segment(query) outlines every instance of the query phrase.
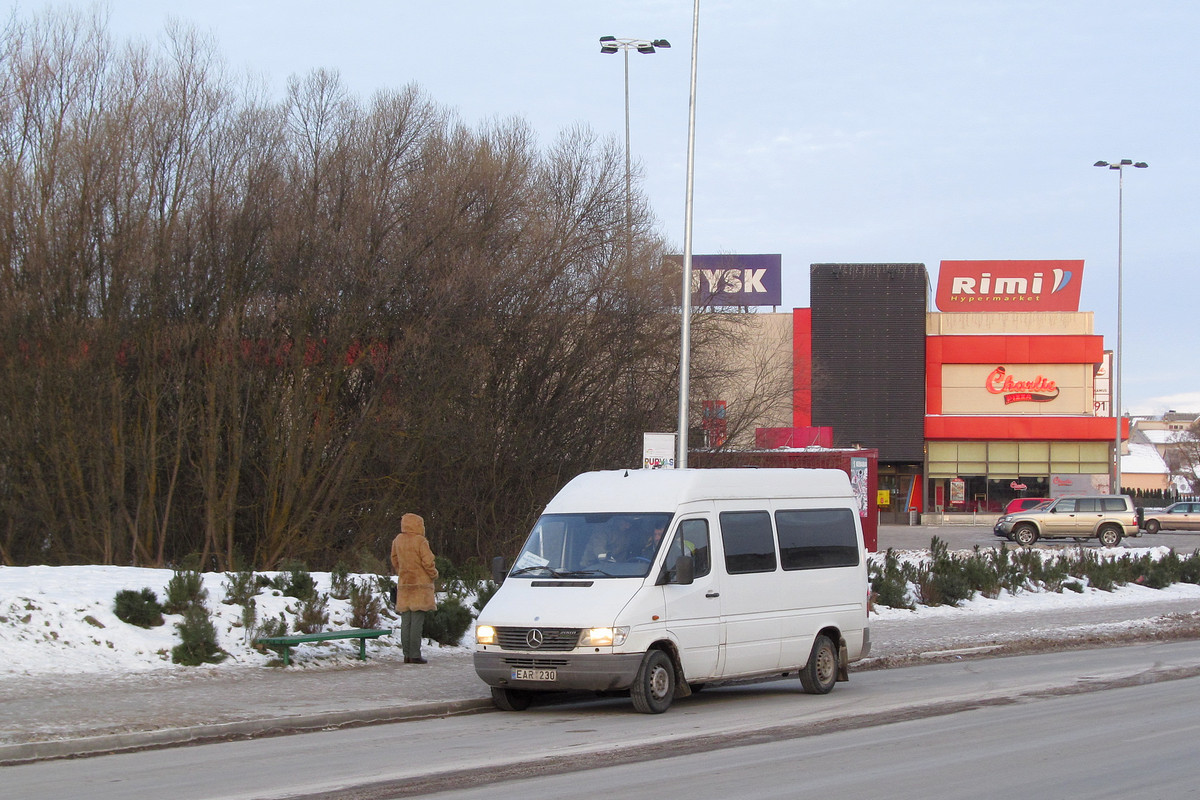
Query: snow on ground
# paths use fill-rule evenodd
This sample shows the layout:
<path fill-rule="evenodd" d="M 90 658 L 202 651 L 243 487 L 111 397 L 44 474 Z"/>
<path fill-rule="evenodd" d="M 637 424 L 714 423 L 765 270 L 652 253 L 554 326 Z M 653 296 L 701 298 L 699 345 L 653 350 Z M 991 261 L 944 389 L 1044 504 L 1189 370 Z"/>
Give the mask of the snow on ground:
<path fill-rule="evenodd" d="M 171 663 L 171 649 L 180 642 L 176 627 L 181 615 L 166 615 L 162 626 L 146 630 L 120 621 L 113 611 L 114 597 L 119 590 L 151 588 L 162 603 L 172 570 L 99 566 L 35 567 L 0 567 L 0 678 L 34 674 L 125 673 L 191 669 Z M 1113 604 L 1137 605 L 1158 600 L 1200 600 L 1200 585 L 1179 584 L 1160 590 L 1130 584 L 1110 593 L 1086 587 L 1083 592 L 1003 592 L 995 600 L 977 596 L 958 607 L 919 607 L 915 610 L 877 608 L 872 618 L 883 621 L 1074 609 Z M 254 650 L 242 623 L 242 606 L 224 604 L 226 577 L 221 573 L 204 574 L 208 605 L 221 648 L 229 654 L 223 661 L 206 669 L 262 668 L 279 661 L 277 655 Z M 358 640 L 343 640 L 293 648 L 293 663 L 299 668 L 325 668 L 347 663 L 357 657 Z M 293 631 L 299 602 L 268 587 L 255 598 L 259 621 L 285 613 Z M 401 659 L 399 633 L 367 643 L 369 658 Z M 330 630 L 351 628 L 348 602 L 329 598 Z M 427 641 L 424 648 L 444 652 L 469 652 L 473 647 L 473 631 L 469 629 L 459 647 L 442 647 Z M 330 574 L 312 573 L 319 591 L 329 592 Z M 897 554 L 906 561 L 929 556 L 927 551 L 902 551 Z M 398 627 L 398 619 L 386 611 L 380 627 Z M 1118 556 L 1132 549 L 1119 548 L 1100 552 Z M 1157 557 L 1166 553 L 1168 548 L 1150 548 Z M 351 576 L 358 580 L 373 580 L 373 576 Z"/>
<path fill-rule="evenodd" d="M 1023 591 L 1014 595 L 1003 589 L 997 598 L 990 599 L 977 594 L 973 599 L 962 602 L 959 606 L 918 606 L 915 610 L 899 609 L 877 606 L 872 615 L 875 620 L 905 620 L 917 618 L 936 619 L 967 615 L 981 615 L 1078 609 L 1106 605 L 1138 605 L 1159 600 L 1182 600 L 1193 599 L 1200 602 L 1200 584 L 1175 584 L 1160 590 L 1129 583 L 1110 592 L 1085 587 L 1082 592 Z"/>
<path fill-rule="evenodd" d="M 1015 594 L 1003 589 L 996 598 L 987 598 L 977 593 L 975 597 L 956 606 L 918 606 L 913 610 L 876 606 L 872 617 L 881 620 L 908 620 L 916 617 L 937 618 L 960 616 L 966 613 L 978 615 L 1079 609 L 1103 605 L 1138 605 L 1159 600 L 1175 600 L 1200 599 L 1200 585 L 1182 583 L 1159 589 L 1133 584 L 1119 586 L 1110 592 L 1085 586 L 1082 592 L 1067 590 L 1061 592 L 1043 591 L 1021 591 Z M 1122 547 L 1110 548 L 1097 547 L 1091 551 L 1101 558 L 1120 558 L 1124 556 L 1140 556 L 1147 553 L 1157 560 L 1171 553 L 1171 548 L 1159 546 L 1143 548 Z M 918 563 L 929 560 L 929 550 L 894 550 L 894 554 L 901 563 Z M 873 564 L 883 566 L 884 553 L 874 553 L 869 556 Z M 1047 559 L 1056 554 L 1052 551 L 1042 555 Z M 968 551 L 958 551 L 958 555 L 966 555 Z"/>
<path fill-rule="evenodd" d="M 181 641 L 176 628 L 183 615 L 164 615 L 165 625 L 145 629 L 120 621 L 112 610 L 117 591 L 151 588 L 161 603 L 166 601 L 166 587 L 173 575 L 172 570 L 102 566 L 26 567 L 0 567 L 0 678 L 15 675 L 57 673 L 124 673 L 153 670 L 189 669 L 172 663 L 170 650 Z M 227 578 L 222 573 L 205 573 L 203 580 L 219 646 L 229 654 L 222 662 L 205 668 L 264 667 L 279 660 L 277 654 L 253 649 L 242 623 L 242 606 L 224 604 Z M 296 666 L 329 666 L 357 658 L 359 640 L 339 640 L 316 645 L 303 645 L 291 651 Z M 259 621 L 285 613 L 293 632 L 299 601 L 270 588 L 261 590 L 255 601 Z M 394 636 L 367 641 L 368 658 L 402 658 L 398 630 Z M 328 599 L 330 621 L 325 630 L 352 628 L 348 601 Z M 424 648 L 451 652 L 469 650 L 473 645 L 473 633 L 469 630 L 460 646 L 440 648 L 427 640 Z M 312 573 L 319 591 L 329 592 L 330 574 Z M 386 611 L 381 620 L 381 628 L 398 627 L 398 617 Z M 374 576 L 350 576 L 361 582 Z"/>

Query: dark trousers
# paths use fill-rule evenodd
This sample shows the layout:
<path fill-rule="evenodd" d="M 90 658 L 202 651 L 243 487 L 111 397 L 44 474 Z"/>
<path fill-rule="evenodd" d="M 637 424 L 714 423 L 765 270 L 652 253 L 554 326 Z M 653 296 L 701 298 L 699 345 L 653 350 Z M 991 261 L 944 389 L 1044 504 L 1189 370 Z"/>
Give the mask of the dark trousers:
<path fill-rule="evenodd" d="M 421 658 L 421 651 L 423 624 L 426 612 L 422 611 L 402 611 L 401 616 L 401 638 L 403 655 L 407 658 Z"/>

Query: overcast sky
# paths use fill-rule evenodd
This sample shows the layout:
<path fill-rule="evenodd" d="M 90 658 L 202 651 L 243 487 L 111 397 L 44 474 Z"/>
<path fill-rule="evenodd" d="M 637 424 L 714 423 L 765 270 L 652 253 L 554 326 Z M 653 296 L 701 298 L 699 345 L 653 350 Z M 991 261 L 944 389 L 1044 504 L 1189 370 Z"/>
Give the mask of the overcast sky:
<path fill-rule="evenodd" d="M 1123 407 L 1133 414 L 1200 410 L 1197 233 L 1200 216 L 1200 90 L 1200 2 L 1185 0 L 702 0 L 699 24 L 693 253 L 782 253 L 784 308 L 809 305 L 809 264 L 833 262 L 918 262 L 926 265 L 934 288 L 942 259 L 1084 259 L 1081 310 L 1095 312 L 1094 328 L 1110 349 L 1116 341 L 1118 176 L 1092 163 L 1127 158 L 1150 163 L 1149 169 L 1126 170 L 1124 185 Z M 683 247 L 692 0 L 338 0 L 111 0 L 110 29 L 116 36 L 159 37 L 170 14 L 212 34 L 231 67 L 260 76 L 279 97 L 288 76 L 331 67 L 365 100 L 376 90 L 415 83 L 469 124 L 517 116 L 529 122 L 547 145 L 566 127 L 582 123 L 606 135 L 624 138 L 623 58 L 599 53 L 598 37 L 669 39 L 672 49 L 630 57 L 631 153 L 644 172 L 644 186 L 667 237 Z M 51 5 L 91 8 L 76 0 L 2 0 L 24 14 Z"/>

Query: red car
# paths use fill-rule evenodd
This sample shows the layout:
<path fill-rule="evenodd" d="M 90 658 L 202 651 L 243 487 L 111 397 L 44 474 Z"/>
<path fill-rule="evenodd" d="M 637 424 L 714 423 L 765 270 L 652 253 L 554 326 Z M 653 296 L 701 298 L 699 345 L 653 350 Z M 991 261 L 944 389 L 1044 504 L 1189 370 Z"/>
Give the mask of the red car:
<path fill-rule="evenodd" d="M 1047 502 L 1052 498 L 1032 497 L 1017 498 L 1009 502 L 1005 508 L 1003 513 L 1008 514 L 1025 511 L 1033 508 L 1043 503 Z"/>

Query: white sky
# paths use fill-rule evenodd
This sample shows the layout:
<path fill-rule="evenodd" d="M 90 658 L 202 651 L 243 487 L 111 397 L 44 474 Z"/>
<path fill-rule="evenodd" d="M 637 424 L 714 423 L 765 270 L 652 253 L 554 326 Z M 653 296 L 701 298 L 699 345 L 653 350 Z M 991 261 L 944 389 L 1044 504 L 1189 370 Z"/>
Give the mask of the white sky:
<path fill-rule="evenodd" d="M 935 286 L 939 262 L 957 259 L 1085 259 L 1080 310 L 1095 312 L 1095 329 L 1112 348 L 1116 336 L 1118 174 L 1091 166 L 1096 160 L 1146 160 L 1149 170 L 1126 170 L 1124 192 L 1123 407 L 1131 413 L 1200 410 L 1196 308 L 1200 156 L 1193 148 L 1200 120 L 1199 2 L 1179 0 L 702 0 L 700 12 L 693 253 L 782 253 L 784 308 L 808 306 L 808 266 L 814 262 L 924 262 Z M 669 240 L 683 245 L 692 0 L 454 0 L 437 4 L 424 0 L 111 0 L 110 28 L 116 36 L 158 37 L 169 14 L 212 34 L 232 67 L 259 75 L 279 96 L 288 77 L 322 67 L 337 69 L 350 89 L 366 99 L 375 90 L 414 83 L 469 123 L 516 116 L 528 121 L 548 145 L 562 129 L 581 123 L 622 140 L 624 135 L 622 55 L 601 56 L 598 37 L 668 39 L 674 47 L 651 56 L 630 54 L 630 104 L 633 157 L 644 168 L 646 190 Z M 27 13 L 48 6 L 91 7 L 76 0 L 3 0 L 3 7 Z"/>

